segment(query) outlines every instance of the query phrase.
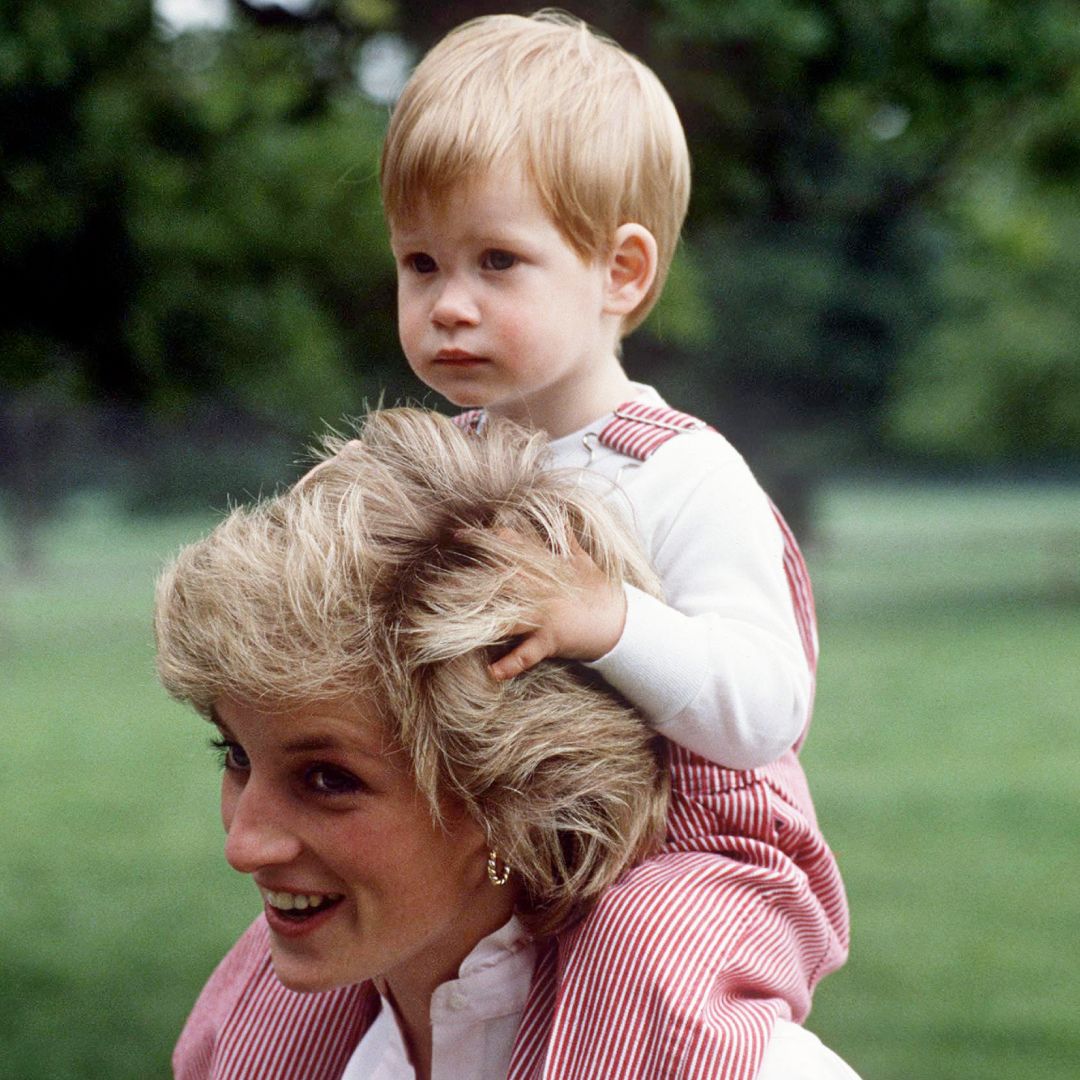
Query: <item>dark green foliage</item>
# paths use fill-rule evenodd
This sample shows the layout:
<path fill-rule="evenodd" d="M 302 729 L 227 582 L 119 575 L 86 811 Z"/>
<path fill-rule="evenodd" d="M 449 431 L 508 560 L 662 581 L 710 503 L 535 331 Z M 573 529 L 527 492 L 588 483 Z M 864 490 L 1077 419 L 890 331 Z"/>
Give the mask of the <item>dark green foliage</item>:
<path fill-rule="evenodd" d="M 7 387 L 61 380 L 77 395 L 169 410 L 216 394 L 303 432 L 352 407 L 382 383 L 375 373 L 392 361 L 393 332 L 385 316 L 393 295 L 373 175 L 383 124 L 382 112 L 325 78 L 326 50 L 304 36 L 241 27 L 229 32 L 192 32 L 172 41 L 154 34 L 149 4 L 28 4 L 3 42 L 22 59 L 3 87 L 4 149 L 3 281 L 12 303 L 0 330 Z"/>
<path fill-rule="evenodd" d="M 1076 455 L 1080 265 L 1075 259 L 1080 165 L 1080 20 L 1067 0 L 1016 5 L 988 0 L 621 0 L 585 1 L 574 10 L 613 34 L 658 70 L 683 114 L 695 161 L 695 189 L 684 247 L 662 307 L 626 348 L 629 368 L 728 429 L 775 484 L 797 462 L 796 489 L 820 469 L 895 450 L 938 458 L 1058 460 Z M 462 19 L 493 9 L 529 10 L 536 5 L 328 0 L 303 14 L 234 2 L 229 27 L 166 34 L 146 0 L 17 0 L 0 11 L 0 483 L 19 502 L 48 503 L 78 472 L 63 464 L 55 485 L 27 485 L 24 465 L 48 453 L 19 440 L 31 417 L 67 408 L 68 441 L 132 458 L 165 418 L 174 426 L 192 409 L 244 416 L 242 428 L 296 446 L 314 429 L 375 399 L 424 394 L 401 363 L 393 320 L 394 286 L 377 196 L 376 159 L 387 112 L 356 89 L 358 52 L 375 31 L 393 30 L 420 50 Z M 131 437 L 119 445 L 73 405 L 82 402 L 122 409 Z"/>

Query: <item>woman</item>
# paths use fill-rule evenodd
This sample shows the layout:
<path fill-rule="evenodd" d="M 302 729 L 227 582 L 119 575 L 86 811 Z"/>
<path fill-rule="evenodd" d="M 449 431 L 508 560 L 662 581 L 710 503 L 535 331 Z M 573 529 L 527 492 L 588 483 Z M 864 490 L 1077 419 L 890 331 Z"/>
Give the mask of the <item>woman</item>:
<path fill-rule="evenodd" d="M 557 984 L 552 936 L 566 932 L 622 870 L 654 849 L 662 837 L 668 786 L 663 751 L 631 708 L 577 666 L 551 661 L 510 682 L 494 682 L 487 666 L 539 601 L 568 587 L 566 567 L 579 543 L 611 579 L 655 586 L 631 539 L 574 478 L 542 469 L 543 442 L 502 424 L 473 437 L 432 413 L 393 409 L 369 417 L 356 441 L 331 447 L 332 455 L 281 497 L 231 514 L 209 537 L 183 551 L 159 582 L 156 622 L 160 676 L 168 689 L 216 724 L 224 768 L 222 800 L 228 862 L 260 888 L 265 911 L 212 976 L 182 1034 L 173 1063 L 180 1080 L 208 1077 L 483 1079 L 536 1076 L 558 1056 L 558 1039 L 546 1023 Z M 814 1038 L 793 1025 L 779 1025 L 761 1076 L 852 1076 Z M 614 1017 L 604 1037 L 618 1037 L 622 1018 Z"/>

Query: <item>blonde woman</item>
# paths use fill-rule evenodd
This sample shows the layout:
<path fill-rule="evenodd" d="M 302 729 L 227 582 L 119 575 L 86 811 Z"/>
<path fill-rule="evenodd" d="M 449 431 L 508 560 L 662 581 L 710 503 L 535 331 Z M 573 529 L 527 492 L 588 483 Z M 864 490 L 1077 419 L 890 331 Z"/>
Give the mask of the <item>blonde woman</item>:
<path fill-rule="evenodd" d="M 330 456 L 284 495 L 232 513 L 208 537 L 184 550 L 159 581 L 156 614 L 159 671 L 166 687 L 216 726 L 223 767 L 222 804 L 228 862 L 258 886 L 265 910 L 207 982 L 173 1056 L 178 1080 L 245 1078 L 480 1080 L 532 1076 L 559 1052 L 550 1021 L 558 984 L 554 946 L 624 870 L 658 849 L 670 793 L 663 744 L 621 698 L 574 664 L 551 660 L 507 683 L 492 679 L 488 666 L 537 603 L 570 587 L 575 553 L 584 549 L 606 577 L 654 591 L 655 581 L 626 533 L 571 474 L 545 470 L 543 440 L 494 421 L 479 437 L 430 412 L 392 409 L 369 417 L 356 440 L 330 447 Z M 761 1077 L 850 1077 L 852 1072 L 801 1027 L 781 1022 L 769 1046 Z M 613 1016 L 596 1038 L 618 1038 L 625 1017 Z"/>

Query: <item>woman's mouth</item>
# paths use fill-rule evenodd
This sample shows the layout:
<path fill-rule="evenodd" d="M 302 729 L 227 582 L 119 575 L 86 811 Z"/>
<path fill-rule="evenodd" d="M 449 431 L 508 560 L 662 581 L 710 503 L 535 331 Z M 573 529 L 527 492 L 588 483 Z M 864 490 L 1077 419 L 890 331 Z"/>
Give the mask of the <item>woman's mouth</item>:
<path fill-rule="evenodd" d="M 290 923 L 303 924 L 326 912 L 343 900 L 343 894 L 323 894 L 299 893 L 261 888 L 261 892 L 269 913 Z"/>

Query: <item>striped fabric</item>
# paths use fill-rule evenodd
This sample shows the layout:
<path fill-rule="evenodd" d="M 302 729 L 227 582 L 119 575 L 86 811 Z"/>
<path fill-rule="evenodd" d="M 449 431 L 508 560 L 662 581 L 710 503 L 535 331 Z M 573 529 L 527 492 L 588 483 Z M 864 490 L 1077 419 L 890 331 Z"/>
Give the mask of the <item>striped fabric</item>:
<path fill-rule="evenodd" d="M 452 418 L 453 423 L 467 431 L 474 432 L 478 431 L 485 414 L 484 410 L 480 409 L 471 409 L 454 415 Z"/>
<path fill-rule="evenodd" d="M 808 571 L 794 536 L 778 508 L 770 501 L 771 508 L 784 540 L 784 569 L 792 596 L 795 616 L 807 661 L 812 673 L 816 674 L 818 658 L 818 642 L 815 605 Z"/>
<path fill-rule="evenodd" d="M 173 1055 L 174 1077 L 181 1080 L 339 1080 L 357 1042 L 377 1014 L 380 998 L 369 982 L 322 993 L 302 994 L 287 990 L 274 975 L 270 959 L 268 927 L 261 915 L 230 951 L 206 984 L 183 1030 Z"/>
<path fill-rule="evenodd" d="M 509 1080 L 754 1080 L 776 1018 L 804 1019 L 815 984 L 847 958 L 848 908 L 835 861 L 817 826 L 810 794 L 795 749 L 760 770 L 727 770 L 672 744 L 670 751 L 673 794 L 666 841 L 660 853 L 624 874 L 583 922 L 541 949 L 509 1069 Z M 369 983 L 311 996 L 292 993 L 278 983 L 270 967 L 267 930 L 261 916 L 214 973 L 193 1010 L 173 1056 L 176 1080 L 339 1080 L 352 1049 L 374 1018 L 379 1000 Z M 600 442 L 642 460 L 682 431 L 702 430 L 706 425 L 674 410 L 633 403 L 621 407 L 600 435 Z M 784 565 L 807 662 L 816 671 L 817 633 L 810 581 L 793 535 L 773 508 L 784 539 Z M 476 410 L 459 423 L 474 429 Z"/>
<path fill-rule="evenodd" d="M 687 414 L 666 407 L 631 401 L 616 407 L 612 420 L 599 432 L 599 442 L 625 455 L 640 460 L 647 460 L 657 449 L 671 438 L 683 432 L 707 429 L 708 424 Z"/>
<path fill-rule="evenodd" d="M 511 1076 L 565 1080 L 599 1080 L 609 1077 L 751 1080 L 757 1073 L 776 1018 L 805 1019 L 815 983 L 843 962 L 847 948 L 847 907 L 836 864 L 815 823 L 796 754 L 790 752 L 776 764 L 749 772 L 727 771 L 674 745 L 672 749 L 673 804 L 664 851 L 622 876 L 585 920 L 558 941 L 558 982 L 545 1060 L 539 1071 L 511 1072 Z"/>
<path fill-rule="evenodd" d="M 624 875 L 583 922 L 559 940 L 558 985 L 545 1065 L 536 1076 L 551 1080 L 600 1080 L 604 1077 L 752 1079 L 757 1073 L 776 1017 L 802 1020 L 809 1010 L 813 986 L 847 958 L 848 922 L 846 899 L 836 863 L 819 830 L 804 775 L 795 749 L 765 768 L 747 771 L 728 770 L 674 745 L 670 747 L 673 799 L 664 851 Z M 598 436 L 601 444 L 643 461 L 677 434 L 708 429 L 702 421 L 668 408 L 633 402 L 620 406 Z M 784 543 L 784 566 L 799 632 L 810 671 L 816 673 L 818 646 L 813 596 L 805 564 L 790 529 L 772 506 Z"/>

